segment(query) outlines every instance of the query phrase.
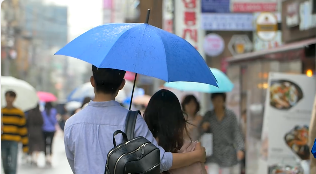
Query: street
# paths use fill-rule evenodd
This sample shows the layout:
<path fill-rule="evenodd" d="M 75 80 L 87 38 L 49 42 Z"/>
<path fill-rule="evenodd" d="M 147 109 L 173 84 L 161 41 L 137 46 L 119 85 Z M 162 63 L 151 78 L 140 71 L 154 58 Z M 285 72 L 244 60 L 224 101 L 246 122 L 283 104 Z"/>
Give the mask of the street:
<path fill-rule="evenodd" d="M 23 160 L 22 159 L 22 154 L 20 151 L 19 156 L 18 163 L 18 169 L 17 174 L 55 174 L 59 173 L 66 174 L 72 174 L 72 172 L 67 160 L 65 153 L 63 141 L 63 134 L 59 129 L 56 133 L 54 140 L 53 147 L 53 158 L 52 167 L 51 167 L 40 165 L 44 167 L 38 167 L 32 166 L 28 163 L 27 163 Z M 39 162 L 44 165 L 44 158 L 40 158 L 43 160 Z M 4 173 L 2 167 L 1 173 Z"/>

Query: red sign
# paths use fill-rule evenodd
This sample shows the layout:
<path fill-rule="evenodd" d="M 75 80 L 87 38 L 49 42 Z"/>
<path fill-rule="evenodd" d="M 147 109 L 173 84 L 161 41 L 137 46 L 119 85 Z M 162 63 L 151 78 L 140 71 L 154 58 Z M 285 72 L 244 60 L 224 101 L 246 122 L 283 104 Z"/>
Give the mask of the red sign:
<path fill-rule="evenodd" d="M 277 11 L 277 3 L 233 3 L 233 12 L 265 12 L 272 12 Z"/>
<path fill-rule="evenodd" d="M 189 39 L 195 43 L 191 43 L 197 50 L 198 48 L 198 36 L 197 27 L 196 8 L 197 8 L 196 4 L 196 0 L 182 0 L 182 2 L 184 5 L 184 18 L 183 18 L 185 26 L 183 29 L 183 33 L 182 38 L 185 39 Z"/>

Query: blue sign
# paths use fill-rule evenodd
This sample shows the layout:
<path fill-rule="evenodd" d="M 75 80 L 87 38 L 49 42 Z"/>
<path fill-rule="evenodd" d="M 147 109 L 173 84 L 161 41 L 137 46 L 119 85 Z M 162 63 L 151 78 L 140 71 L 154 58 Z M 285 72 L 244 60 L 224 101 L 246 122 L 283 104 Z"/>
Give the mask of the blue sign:
<path fill-rule="evenodd" d="M 202 13 L 229 13 L 230 11 L 230 0 L 202 0 L 201 9 L 202 7 Z"/>

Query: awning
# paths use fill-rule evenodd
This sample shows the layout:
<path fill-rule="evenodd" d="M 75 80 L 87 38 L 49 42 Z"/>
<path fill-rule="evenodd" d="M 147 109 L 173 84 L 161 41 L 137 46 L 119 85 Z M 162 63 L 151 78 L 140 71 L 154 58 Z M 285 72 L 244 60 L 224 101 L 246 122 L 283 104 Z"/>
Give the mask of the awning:
<path fill-rule="evenodd" d="M 314 39 L 309 39 L 302 41 L 297 42 L 288 44 L 275 48 L 267 50 L 253 52 L 245 54 L 238 55 L 231 57 L 227 58 L 227 62 L 231 63 L 241 61 L 243 61 L 255 59 L 259 57 L 261 57 L 268 54 L 272 54 L 277 53 L 289 51 L 301 49 L 312 44 L 315 44 L 316 42 L 316 38 L 312 38 Z"/>

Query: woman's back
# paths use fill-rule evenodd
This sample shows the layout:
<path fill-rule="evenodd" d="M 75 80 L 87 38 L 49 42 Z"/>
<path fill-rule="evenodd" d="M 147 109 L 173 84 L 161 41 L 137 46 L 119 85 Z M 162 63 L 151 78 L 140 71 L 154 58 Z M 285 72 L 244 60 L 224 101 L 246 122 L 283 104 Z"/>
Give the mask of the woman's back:
<path fill-rule="evenodd" d="M 166 152 L 179 153 L 183 153 L 193 151 L 195 147 L 196 143 L 192 142 L 185 142 L 184 139 L 185 132 L 187 133 L 186 123 L 187 123 L 179 101 L 177 97 L 170 91 L 164 89 L 155 93 L 152 97 L 146 109 L 144 114 L 144 118 L 149 128 L 153 135 L 157 140 L 159 146 L 163 147 Z M 195 163 L 193 165 L 178 169 L 169 171 L 169 173 L 176 174 L 193 174 L 206 174 L 206 172 L 203 163 Z"/>
<path fill-rule="evenodd" d="M 56 130 L 57 118 L 56 119 L 57 114 L 57 110 L 54 108 L 53 108 L 48 111 L 45 109 L 42 113 L 44 122 L 43 126 L 43 130 L 46 131 L 54 131 Z"/>

